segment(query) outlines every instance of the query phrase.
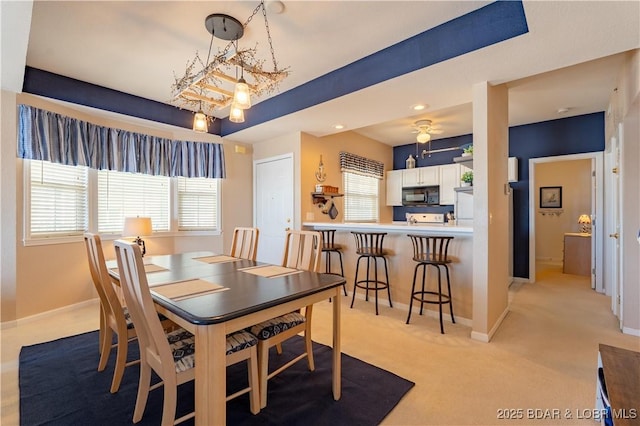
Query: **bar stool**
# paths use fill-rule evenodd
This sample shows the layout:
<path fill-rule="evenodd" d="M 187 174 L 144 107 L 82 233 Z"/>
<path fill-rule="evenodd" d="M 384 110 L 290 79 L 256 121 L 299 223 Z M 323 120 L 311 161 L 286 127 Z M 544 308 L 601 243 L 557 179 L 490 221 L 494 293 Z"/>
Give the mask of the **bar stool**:
<path fill-rule="evenodd" d="M 325 273 L 339 275 L 344 277 L 344 273 L 342 255 L 342 246 L 335 244 L 334 240 L 336 229 L 328 229 L 326 230 L 320 230 L 323 238 L 323 242 L 322 251 L 325 255 Z M 331 272 L 331 253 L 337 253 L 339 258 L 340 264 L 340 274 Z M 344 295 L 347 296 L 346 284 L 343 284 Z"/>
<path fill-rule="evenodd" d="M 452 262 L 448 257 L 448 248 L 450 241 L 455 237 L 445 236 L 408 235 L 412 241 L 414 251 L 413 260 L 418 262 L 415 268 L 414 273 L 411 297 L 406 324 L 409 324 L 414 299 L 420 302 L 420 315 L 422 315 L 424 303 L 439 304 L 439 316 L 441 333 L 444 334 L 442 304 L 449 304 L 452 323 L 455 323 L 452 303 L 449 271 L 448 264 Z M 426 291 L 425 286 L 426 270 L 429 265 L 434 266 L 438 272 L 438 291 Z M 422 276 L 422 287 L 420 291 L 415 291 L 417 274 L 420 267 L 423 267 Z M 447 283 L 447 294 L 442 293 L 441 267 L 445 268 Z M 437 295 L 437 299 L 433 297 Z"/>
<path fill-rule="evenodd" d="M 350 307 L 352 308 L 354 303 L 355 298 L 356 288 L 361 288 L 366 289 L 365 301 L 368 301 L 368 296 L 370 290 L 375 292 L 375 299 L 376 315 L 378 315 L 378 291 L 387 289 L 389 306 L 393 308 L 390 294 L 388 270 L 386 256 L 387 252 L 383 248 L 383 241 L 386 233 L 366 232 L 358 232 L 352 231 L 356 242 L 356 252 L 359 256 L 357 262 L 354 283 L 354 288 Z M 358 280 L 358 275 L 360 260 L 367 258 L 367 263 L 366 279 L 362 280 Z M 377 263 L 378 257 L 382 259 L 384 263 L 386 281 L 380 281 L 378 278 L 378 272 Z M 370 279 L 370 265 L 372 259 L 373 260 L 374 280 Z"/>

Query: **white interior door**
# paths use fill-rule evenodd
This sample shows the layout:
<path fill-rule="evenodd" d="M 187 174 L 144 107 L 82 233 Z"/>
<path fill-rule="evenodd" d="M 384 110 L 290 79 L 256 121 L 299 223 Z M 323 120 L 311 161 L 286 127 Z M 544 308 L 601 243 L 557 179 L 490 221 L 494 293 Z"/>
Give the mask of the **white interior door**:
<path fill-rule="evenodd" d="M 260 231 L 257 257 L 258 261 L 279 265 L 282 261 L 286 230 L 293 226 L 294 204 L 294 186 L 293 153 L 287 155 L 260 160 L 254 162 L 254 218 L 255 225 Z"/>
<path fill-rule="evenodd" d="M 620 329 L 624 326 L 622 322 L 623 317 L 622 306 L 621 302 L 622 298 L 622 288 L 620 284 L 621 270 L 622 266 L 620 252 L 620 176 L 620 155 L 623 133 L 623 126 L 621 123 L 618 128 L 617 135 L 612 141 L 613 167 L 611 172 L 612 178 L 612 189 L 611 193 L 612 215 L 611 228 L 608 237 L 611 253 L 612 265 L 611 278 L 613 291 L 611 297 L 612 311 L 618 317 Z"/>

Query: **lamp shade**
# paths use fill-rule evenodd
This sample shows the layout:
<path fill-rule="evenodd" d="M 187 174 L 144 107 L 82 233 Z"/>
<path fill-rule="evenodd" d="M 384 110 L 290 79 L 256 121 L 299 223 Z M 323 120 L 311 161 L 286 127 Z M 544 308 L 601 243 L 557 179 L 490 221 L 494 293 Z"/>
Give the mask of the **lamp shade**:
<path fill-rule="evenodd" d="M 229 120 L 232 122 L 237 123 L 242 123 L 245 121 L 244 117 L 244 113 L 243 109 L 237 107 L 236 103 L 232 103 L 230 110 Z"/>
<path fill-rule="evenodd" d="M 151 235 L 152 233 L 152 222 L 150 217 L 125 217 L 124 224 L 122 234 L 125 237 L 135 237 Z"/>
<path fill-rule="evenodd" d="M 234 92 L 233 101 L 237 108 L 242 109 L 247 109 L 251 108 L 250 89 L 244 78 L 240 78 L 240 80 L 236 83 Z"/>
<path fill-rule="evenodd" d="M 207 118 L 205 114 L 201 111 L 199 111 L 199 112 L 195 114 L 193 124 L 193 130 L 199 132 L 205 133 L 208 131 Z"/>
<path fill-rule="evenodd" d="M 578 221 L 579 224 L 590 224 L 591 222 L 591 220 L 589 216 L 585 214 L 581 214 Z"/>

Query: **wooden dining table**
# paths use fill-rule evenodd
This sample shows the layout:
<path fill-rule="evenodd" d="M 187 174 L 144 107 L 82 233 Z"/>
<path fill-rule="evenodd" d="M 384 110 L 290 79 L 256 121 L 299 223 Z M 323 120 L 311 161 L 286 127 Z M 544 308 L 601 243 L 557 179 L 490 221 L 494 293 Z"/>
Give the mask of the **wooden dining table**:
<path fill-rule="evenodd" d="M 305 271 L 284 269 L 278 266 L 206 252 L 185 253 L 144 257 L 145 269 L 152 295 L 159 312 L 195 335 L 195 425 L 224 425 L 226 421 L 226 335 L 269 319 L 333 297 L 332 387 L 333 398 L 339 401 L 341 394 L 340 304 L 342 284 L 346 282 L 342 276 Z M 116 261 L 108 261 L 107 265 L 114 282 L 119 279 Z M 179 286 L 190 287 L 196 294 L 180 294 Z"/>

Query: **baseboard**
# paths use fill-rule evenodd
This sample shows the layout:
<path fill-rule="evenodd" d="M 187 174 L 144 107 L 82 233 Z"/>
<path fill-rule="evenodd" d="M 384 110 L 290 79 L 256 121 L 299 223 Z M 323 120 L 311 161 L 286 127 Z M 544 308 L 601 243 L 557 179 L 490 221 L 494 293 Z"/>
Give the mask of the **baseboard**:
<path fill-rule="evenodd" d="M 488 343 L 497 331 L 500 325 L 501 325 L 509 311 L 509 307 L 507 306 L 494 325 L 491 330 L 487 333 L 481 333 L 474 331 L 471 332 L 471 338 L 485 343 Z"/>
<path fill-rule="evenodd" d="M 0 323 L 0 329 L 8 329 L 35 321 L 45 319 L 63 313 L 68 313 L 93 305 L 99 305 L 99 299 L 95 298 L 71 305 L 66 306 L 52 310 L 19 319 Z"/>
<path fill-rule="evenodd" d="M 456 324 L 460 324 L 465 326 L 472 327 L 473 323 L 471 319 L 466 318 L 455 315 L 455 306 L 454 308 L 454 312 Z M 397 302 L 392 300 L 393 304 L 393 309 L 399 308 L 399 309 L 408 313 L 409 305 Z M 423 316 L 428 316 L 437 319 L 439 318 L 439 312 L 428 309 L 423 310 Z M 388 307 L 388 302 L 386 298 L 379 298 L 379 306 L 384 306 Z M 365 296 L 362 294 L 356 293 L 356 299 L 359 300 L 365 301 Z M 451 323 L 451 317 L 447 314 L 443 316 L 443 321 Z M 368 303 L 375 303 L 375 298 L 373 301 L 371 295 Z M 350 292 L 348 296 L 341 296 L 344 298 L 348 298 L 352 297 Z M 416 312 L 414 305 L 412 316 Z"/>
<path fill-rule="evenodd" d="M 634 329 L 627 327 L 623 327 L 622 329 L 622 333 L 635 336 L 640 337 L 640 329 Z"/>

